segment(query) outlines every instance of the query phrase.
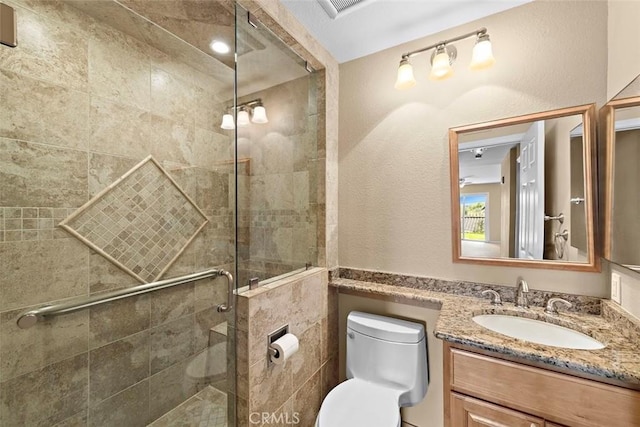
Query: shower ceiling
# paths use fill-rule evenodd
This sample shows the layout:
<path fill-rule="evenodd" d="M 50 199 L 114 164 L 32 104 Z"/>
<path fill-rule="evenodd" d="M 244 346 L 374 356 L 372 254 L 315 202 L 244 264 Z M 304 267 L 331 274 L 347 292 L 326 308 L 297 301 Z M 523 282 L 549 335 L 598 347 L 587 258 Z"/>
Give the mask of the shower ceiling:
<path fill-rule="evenodd" d="M 357 2 L 353 0 L 280 0 L 324 47 L 341 63 L 374 53 L 378 51 L 433 34 L 526 3 L 532 0 L 362 0 Z M 327 8 L 335 8 L 337 12 L 335 19 L 328 15 Z M 347 4 L 342 12 L 339 8 L 343 4 Z"/>
<path fill-rule="evenodd" d="M 226 3 L 217 1 L 187 0 L 119 0 L 115 1 L 71 0 L 69 4 L 94 18 L 154 47 L 173 58 L 178 59 L 212 78 L 216 83 L 216 89 L 221 99 L 231 99 L 233 95 L 233 79 L 234 56 L 232 52 L 228 54 L 219 54 L 212 51 L 210 45 L 213 40 L 223 41 L 232 47 L 235 43 L 235 19 L 233 9 L 229 10 Z M 260 31 L 241 25 L 242 36 L 237 39 L 238 58 L 243 58 L 242 79 L 238 92 L 239 96 L 254 93 L 301 77 L 305 74 L 296 61 L 300 60 L 283 52 Z"/>

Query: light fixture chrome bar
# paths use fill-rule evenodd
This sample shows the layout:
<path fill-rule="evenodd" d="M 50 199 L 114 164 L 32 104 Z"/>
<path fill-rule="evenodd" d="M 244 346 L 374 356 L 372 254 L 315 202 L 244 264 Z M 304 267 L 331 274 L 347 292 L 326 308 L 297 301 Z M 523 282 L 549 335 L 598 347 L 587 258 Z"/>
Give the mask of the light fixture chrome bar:
<path fill-rule="evenodd" d="M 228 295 L 227 302 L 217 306 L 217 311 L 222 312 L 228 311 L 233 307 L 234 283 L 233 276 L 228 271 L 221 269 L 211 269 L 204 271 L 170 279 L 144 284 L 129 288 L 105 293 L 89 297 L 66 303 L 44 306 L 24 313 L 17 319 L 17 325 L 23 329 L 29 328 L 36 324 L 39 320 L 60 315 L 72 313 L 81 310 L 115 301 L 184 284 L 191 283 L 195 281 L 213 277 L 226 276 L 228 287 Z"/>
<path fill-rule="evenodd" d="M 251 108 L 255 106 L 263 104 L 261 98 L 256 98 L 256 99 L 242 103 L 236 106 L 227 106 L 226 108 L 227 110 L 234 109 L 240 109 L 244 107 L 249 107 Z"/>
<path fill-rule="evenodd" d="M 407 59 L 416 56 L 429 50 L 455 42 L 461 40 L 475 36 L 483 35 L 487 33 L 487 29 L 483 27 L 475 31 L 464 34 L 460 36 L 445 40 L 431 45 L 424 48 L 419 49 L 406 53 L 402 55 L 402 59 Z"/>

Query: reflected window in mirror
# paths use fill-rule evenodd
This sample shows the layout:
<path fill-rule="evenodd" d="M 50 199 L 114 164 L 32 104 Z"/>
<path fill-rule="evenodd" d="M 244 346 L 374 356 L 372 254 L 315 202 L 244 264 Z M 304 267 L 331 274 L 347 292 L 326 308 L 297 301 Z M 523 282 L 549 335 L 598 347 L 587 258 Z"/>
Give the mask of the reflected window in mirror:
<path fill-rule="evenodd" d="M 640 140 L 640 96 L 635 98 L 621 99 L 610 102 L 605 108 L 605 115 L 607 119 L 605 177 L 605 243 L 604 257 L 611 261 L 636 271 L 640 271 L 640 191 L 638 191 L 638 182 L 640 182 Z"/>
<path fill-rule="evenodd" d="M 593 220 L 594 216 L 593 169 L 592 149 L 594 129 L 593 117 L 595 109 L 593 104 L 455 128 L 450 130 L 450 144 L 452 191 L 452 208 L 455 220 L 453 233 L 454 261 L 490 264 L 597 271 L 600 267 L 595 252 Z"/>

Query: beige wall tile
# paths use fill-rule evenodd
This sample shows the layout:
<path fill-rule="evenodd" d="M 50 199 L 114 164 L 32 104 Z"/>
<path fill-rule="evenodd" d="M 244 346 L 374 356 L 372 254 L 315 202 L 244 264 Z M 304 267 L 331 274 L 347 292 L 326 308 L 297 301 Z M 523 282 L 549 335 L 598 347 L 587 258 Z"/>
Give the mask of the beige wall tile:
<path fill-rule="evenodd" d="M 88 126 L 89 106 L 89 99 L 86 94 L 9 71 L 0 69 L 0 114 L 3 119 L 0 123 L 0 136 L 43 143 L 55 144 L 61 146 L 83 149 L 87 147 L 89 130 Z M 46 117 L 48 120 L 34 120 L 34 117 Z"/>
<path fill-rule="evenodd" d="M 90 404 L 94 406 L 99 402 L 127 388 L 149 376 L 149 332 L 145 331 L 140 333 L 93 350 L 89 353 L 90 379 Z"/>
<path fill-rule="evenodd" d="M 84 410 L 54 425 L 53 427 L 84 427 L 87 425 L 88 417 L 88 410 Z"/>
<path fill-rule="evenodd" d="M 195 88 L 191 85 L 179 78 L 161 69 L 155 67 L 151 67 L 151 112 L 156 115 L 178 122 L 185 123 L 189 122 L 195 125 L 193 113 L 197 106 L 195 100 Z"/>
<path fill-rule="evenodd" d="M 310 199 L 309 175 L 310 175 L 309 171 L 302 171 L 293 173 L 293 205 L 294 209 L 304 209 L 308 207 Z"/>
<path fill-rule="evenodd" d="M 0 245 L 0 257 L 3 261 L 0 265 L 0 310 L 9 310 L 20 307 L 86 294 L 87 290 L 88 264 L 89 250 L 82 244 L 72 239 L 43 241 L 6 243 Z"/>
<path fill-rule="evenodd" d="M 292 174 L 282 174 L 265 175 L 263 179 L 265 183 L 266 201 L 266 207 L 269 209 L 277 209 L 284 210 L 293 208 L 293 178 Z"/>
<path fill-rule="evenodd" d="M 218 305 L 227 300 L 227 285 L 226 278 L 222 277 L 215 278 L 200 280 L 195 283 L 195 311 L 199 312 L 207 309 L 214 308 Z"/>
<path fill-rule="evenodd" d="M 89 422 L 89 426 L 102 427 L 112 427 L 129 426 L 134 427 L 141 426 L 146 426 L 150 420 L 149 413 L 149 384 L 147 379 L 95 405 L 90 408 Z"/>
<path fill-rule="evenodd" d="M 24 374 L 84 352 L 88 351 L 88 313 L 83 311 L 39 322 L 29 330 L 19 328 L 16 323 L 19 316 L 26 311 L 36 307 L 29 307 L 0 314 L 0 377 L 3 381 Z"/>
<path fill-rule="evenodd" d="M 79 206 L 87 201 L 87 154 L 78 151 L 0 138 L 0 201 L 5 206 L 20 206 L 73 207 Z M 65 167 L 61 168 L 62 163 Z"/>
<path fill-rule="evenodd" d="M 195 332 L 194 343 L 195 351 L 200 351 L 206 348 L 210 345 L 216 345 L 215 341 L 210 343 L 210 329 L 226 321 L 226 314 L 217 312 L 215 308 L 201 310 L 195 314 L 196 329 Z M 227 337 L 223 336 L 214 332 L 214 336 L 217 336 L 220 341 L 224 340 L 226 343 Z"/>
<path fill-rule="evenodd" d="M 195 320 L 193 315 L 188 315 L 150 330 L 150 364 L 151 374 L 157 373 L 179 362 L 184 360 L 195 353 Z"/>
<path fill-rule="evenodd" d="M 150 320 L 150 310 L 149 295 L 136 296 L 98 306 L 90 309 L 90 323 L 89 336 L 90 348 L 96 348 L 139 332 L 149 328 Z"/>
<path fill-rule="evenodd" d="M 56 4 L 55 7 L 50 7 L 40 11 L 40 15 L 28 9 L 19 6 L 15 8 L 17 17 L 17 25 L 19 29 L 19 48 L 11 49 L 3 49 L 3 54 L 0 58 L 0 68 L 82 91 L 86 91 L 88 84 L 88 71 L 87 67 L 88 45 L 87 41 L 88 29 L 87 19 L 78 19 L 78 14 L 74 9 L 62 4 Z M 64 19 L 68 25 L 59 25 L 59 19 Z"/>
<path fill-rule="evenodd" d="M 195 129 L 193 120 L 177 121 L 157 115 L 150 116 L 151 130 L 151 141 L 150 152 L 157 160 L 166 160 L 183 164 L 190 164 L 194 162 L 193 149 L 195 134 Z"/>
<path fill-rule="evenodd" d="M 90 135 L 89 140 L 89 146 L 92 151 L 128 157 L 140 161 L 151 153 L 153 145 L 153 133 L 151 127 L 151 114 L 146 110 L 97 96 L 91 96 L 91 102 L 89 118 Z M 96 170 L 102 172 L 101 168 Z M 126 162 L 123 158 L 121 162 Z"/>
<path fill-rule="evenodd" d="M 197 125 L 195 129 L 195 139 L 193 151 L 194 155 L 193 159 L 194 164 L 202 168 L 209 169 L 215 168 L 219 165 L 223 165 L 227 162 L 233 161 L 234 157 L 234 146 L 232 133 L 228 135 L 205 129 Z M 216 124 L 219 126 L 221 122 Z"/>
<path fill-rule="evenodd" d="M 272 412 L 279 408 L 292 394 L 292 372 L 290 368 L 290 360 L 281 365 L 269 364 L 265 356 L 262 360 L 249 367 L 249 385 L 250 389 L 249 404 L 249 408 L 251 412 Z"/>
<path fill-rule="evenodd" d="M 327 360 L 322 366 L 321 371 L 321 398 L 324 399 L 329 392 L 340 383 L 339 360 L 337 355 L 334 355 Z"/>
<path fill-rule="evenodd" d="M 326 294 L 328 288 L 322 277 L 322 273 L 318 273 L 293 281 L 291 285 L 291 300 L 290 305 L 291 309 L 288 314 L 289 321 L 295 328 L 295 330 L 304 331 L 316 323 L 321 321 L 326 312 L 327 302 Z"/>
<path fill-rule="evenodd" d="M 137 107 L 149 111 L 151 100 L 150 90 L 151 84 L 151 75 L 149 53 L 150 49 L 141 42 L 129 36 L 101 24 L 93 24 L 92 29 L 92 35 L 89 41 L 89 86 L 92 94 L 115 101 Z"/>
<path fill-rule="evenodd" d="M 186 315 L 194 313 L 195 305 L 194 292 L 195 284 L 186 284 L 179 286 L 161 290 L 151 293 L 149 296 L 151 307 L 151 313 L 150 326 L 153 327 L 182 317 Z"/>
<path fill-rule="evenodd" d="M 150 399 L 150 419 L 156 419 L 176 406 L 197 392 L 195 384 L 189 381 L 185 375 L 186 369 L 192 359 L 188 359 L 178 363 L 150 377 L 149 381 Z"/>
<path fill-rule="evenodd" d="M 109 261 L 101 255 L 93 251 L 90 251 L 89 262 L 89 293 L 93 293 L 135 286 L 140 284 L 138 280 L 134 278 L 114 264 Z"/>
<path fill-rule="evenodd" d="M 1 383 L 0 391 L 0 411 L 3 415 L 3 422 L 10 426 L 49 426 L 66 419 L 84 409 L 87 403 L 88 389 L 88 359 L 85 353 Z"/>
<path fill-rule="evenodd" d="M 283 262 L 290 262 L 292 255 L 293 231 L 291 227 L 269 228 L 265 229 L 265 257 Z"/>
<path fill-rule="evenodd" d="M 322 323 L 318 322 L 304 331 L 290 330 L 299 338 L 299 349 L 297 353 L 292 356 L 289 360 L 291 364 L 292 376 L 292 384 L 293 390 L 299 389 L 314 373 L 320 369 L 321 355 L 321 344 L 322 327 Z"/>
<path fill-rule="evenodd" d="M 321 399 L 320 371 L 318 371 L 294 394 L 293 407 L 293 411 L 298 412 L 299 413 L 300 425 L 309 426 L 314 426 L 316 418 L 320 408 L 322 400 Z"/>

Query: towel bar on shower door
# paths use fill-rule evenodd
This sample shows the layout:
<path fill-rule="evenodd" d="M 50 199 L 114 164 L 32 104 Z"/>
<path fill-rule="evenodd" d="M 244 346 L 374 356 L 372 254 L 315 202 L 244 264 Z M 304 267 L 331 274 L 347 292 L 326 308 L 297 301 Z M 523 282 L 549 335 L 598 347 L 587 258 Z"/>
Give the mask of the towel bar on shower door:
<path fill-rule="evenodd" d="M 64 314 L 72 313 L 84 309 L 114 301 L 155 291 L 193 282 L 199 280 L 214 277 L 225 276 L 227 280 L 228 290 L 227 302 L 217 306 L 217 311 L 222 312 L 227 312 L 233 307 L 234 285 L 234 279 L 230 272 L 222 269 L 212 269 L 183 276 L 149 283 L 125 289 L 104 293 L 90 297 L 60 304 L 43 306 L 38 308 L 24 313 L 18 318 L 17 323 L 20 328 L 25 329 L 35 325 L 39 320 Z"/>

